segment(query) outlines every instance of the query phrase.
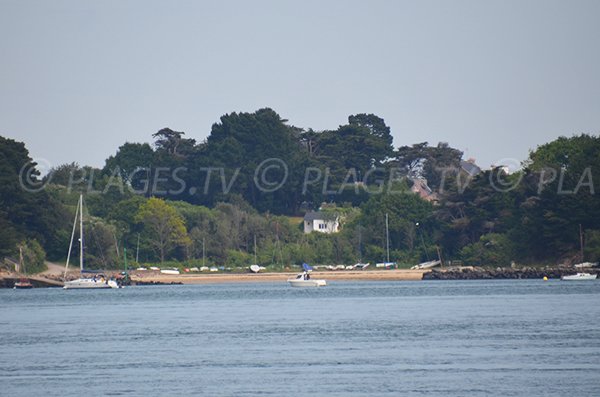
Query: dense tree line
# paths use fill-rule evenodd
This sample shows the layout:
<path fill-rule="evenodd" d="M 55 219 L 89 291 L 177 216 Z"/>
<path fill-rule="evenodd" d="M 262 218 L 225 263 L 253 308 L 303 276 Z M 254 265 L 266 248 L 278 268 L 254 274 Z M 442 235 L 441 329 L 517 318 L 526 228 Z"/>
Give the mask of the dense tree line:
<path fill-rule="evenodd" d="M 58 166 L 41 179 L 23 143 L 0 137 L 0 256 L 15 258 L 19 247 L 27 249 L 28 258 L 48 257 L 55 260 L 65 258 L 79 192 L 85 193 L 86 260 L 91 267 L 116 267 L 122 260 L 124 246 L 128 249 L 130 262 L 136 255 L 140 262 L 180 261 L 244 267 L 256 261 L 263 265 L 280 266 L 309 262 L 317 264 L 348 264 L 360 261 L 380 262 L 386 259 L 385 216 L 389 219 L 390 258 L 406 265 L 442 256 L 445 260 L 459 260 L 467 264 L 508 265 L 512 262 L 535 263 L 600 259 L 600 203 L 592 178 L 600 173 L 600 138 L 588 134 L 559 139 L 536 148 L 517 173 L 509 174 L 499 167 L 474 175 L 461 168 L 462 153 L 444 142 L 432 147 L 426 142 L 394 148 L 390 129 L 378 115 L 355 114 L 336 130 L 314 131 L 291 126 L 270 108 L 252 113 L 228 113 L 213 125 L 207 140 L 199 142 L 167 127 L 153 134 L 154 143 L 124 143 L 100 170 L 71 163 Z M 342 218 L 342 230 L 337 234 L 303 233 L 300 220 L 305 211 L 320 207 Z M 426 180 L 432 194 L 428 201 L 411 191 L 415 180 Z M 584 258 L 580 253 L 581 240 L 584 244 Z"/>

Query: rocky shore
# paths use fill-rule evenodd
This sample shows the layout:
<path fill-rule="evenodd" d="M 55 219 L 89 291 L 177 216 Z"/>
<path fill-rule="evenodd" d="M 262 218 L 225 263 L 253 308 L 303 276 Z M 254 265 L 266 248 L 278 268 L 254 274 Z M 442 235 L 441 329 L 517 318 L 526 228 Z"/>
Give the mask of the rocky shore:
<path fill-rule="evenodd" d="M 508 267 L 504 268 L 476 267 L 464 267 L 460 268 L 434 269 L 423 275 L 423 280 L 466 280 L 489 279 L 542 279 L 546 277 L 550 279 L 559 279 L 563 276 L 575 274 L 578 272 L 586 272 L 592 274 L 600 274 L 600 269 L 595 268 L 587 269 L 575 269 L 572 267 L 534 267 L 512 268 Z"/>

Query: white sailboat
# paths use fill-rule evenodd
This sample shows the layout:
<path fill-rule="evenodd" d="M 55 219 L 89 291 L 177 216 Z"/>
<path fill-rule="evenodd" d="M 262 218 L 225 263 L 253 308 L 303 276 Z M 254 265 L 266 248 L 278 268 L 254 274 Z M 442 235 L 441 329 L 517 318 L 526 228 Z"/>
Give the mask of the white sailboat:
<path fill-rule="evenodd" d="M 83 264 L 83 249 L 84 245 L 83 226 L 83 197 L 80 195 L 77 208 L 67 257 L 64 276 L 65 280 L 63 289 L 89 289 L 120 288 L 116 281 L 110 279 L 106 276 L 102 274 L 95 274 L 91 277 L 84 277 L 83 275 L 85 272 Z M 66 279 L 70 258 L 78 218 L 79 218 L 80 242 L 80 250 L 79 254 L 80 264 L 80 278 L 74 280 L 68 281 Z"/>

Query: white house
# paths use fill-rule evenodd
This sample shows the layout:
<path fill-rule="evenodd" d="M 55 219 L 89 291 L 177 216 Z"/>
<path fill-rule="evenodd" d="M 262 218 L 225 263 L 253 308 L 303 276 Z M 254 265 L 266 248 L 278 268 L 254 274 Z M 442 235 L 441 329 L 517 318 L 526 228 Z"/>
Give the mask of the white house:
<path fill-rule="evenodd" d="M 310 211 L 305 214 L 304 219 L 304 233 L 308 234 L 314 231 L 325 233 L 335 233 L 339 231 L 340 224 L 340 220 L 338 215 L 333 213 L 329 213 L 319 212 Z"/>

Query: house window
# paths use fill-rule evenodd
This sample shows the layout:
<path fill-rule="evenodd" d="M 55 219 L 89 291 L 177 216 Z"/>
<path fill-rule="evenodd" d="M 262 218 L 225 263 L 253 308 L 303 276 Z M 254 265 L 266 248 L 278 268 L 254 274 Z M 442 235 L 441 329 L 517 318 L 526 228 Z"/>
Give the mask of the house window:
<path fill-rule="evenodd" d="M 319 229 L 322 230 L 326 229 L 326 224 L 321 223 L 320 225 L 319 223 Z"/>

